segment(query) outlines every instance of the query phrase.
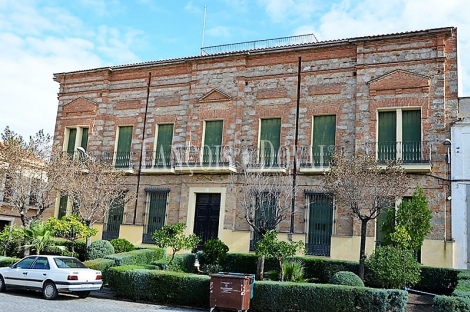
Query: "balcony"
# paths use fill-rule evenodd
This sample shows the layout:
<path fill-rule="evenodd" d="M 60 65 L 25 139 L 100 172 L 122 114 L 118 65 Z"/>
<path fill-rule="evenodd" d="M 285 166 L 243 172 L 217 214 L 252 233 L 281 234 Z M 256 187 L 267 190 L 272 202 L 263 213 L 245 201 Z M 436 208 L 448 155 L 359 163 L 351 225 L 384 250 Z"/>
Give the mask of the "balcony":
<path fill-rule="evenodd" d="M 299 147 L 298 152 L 298 158 L 300 167 L 299 170 L 301 173 L 316 174 L 321 174 L 329 170 L 331 158 L 335 152 L 336 146 L 332 145 L 328 146 L 320 145 L 315 147 L 309 146 L 305 146 Z"/>
<path fill-rule="evenodd" d="M 128 173 L 133 173 L 134 171 L 134 164 L 136 163 L 137 159 L 134 154 L 135 153 L 127 152 L 116 152 L 112 153 L 108 152 L 104 152 L 101 157 L 102 160 L 109 163 L 112 163 L 113 165 L 116 169 L 124 171 Z"/>
<path fill-rule="evenodd" d="M 200 173 L 227 173 L 236 172 L 234 152 L 229 146 L 213 146 L 215 147 L 207 146 L 199 147 L 193 146 L 175 147 L 172 150 L 172 162 L 175 172 Z"/>
<path fill-rule="evenodd" d="M 384 166 L 391 161 L 400 160 L 402 166 L 406 172 L 431 172 L 431 153 L 432 143 L 423 141 L 415 142 L 406 142 L 375 142 L 366 144 L 366 153 L 375 153 L 378 160 Z"/>
<path fill-rule="evenodd" d="M 258 148 L 246 149 L 241 152 L 241 162 L 246 169 L 247 172 L 260 172 L 283 173 L 287 173 L 288 162 L 290 158 L 288 148 L 284 147 L 276 148 L 272 147 L 270 148 Z"/>
<path fill-rule="evenodd" d="M 161 150 L 160 152 L 152 151 L 154 152 L 148 151 L 143 156 L 143 160 L 141 171 L 148 174 L 166 174 L 175 172 L 174 167 L 174 160 L 173 162 L 174 156 L 172 150 L 166 150 L 168 151 Z"/>

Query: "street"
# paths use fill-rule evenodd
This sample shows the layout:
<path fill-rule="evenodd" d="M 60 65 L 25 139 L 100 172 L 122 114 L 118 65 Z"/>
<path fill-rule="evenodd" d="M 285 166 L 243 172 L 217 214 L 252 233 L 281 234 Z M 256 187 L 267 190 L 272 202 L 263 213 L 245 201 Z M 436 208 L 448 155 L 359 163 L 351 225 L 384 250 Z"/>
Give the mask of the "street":
<path fill-rule="evenodd" d="M 194 309 L 187 309 L 176 307 L 169 307 L 150 304 L 124 301 L 114 300 L 116 299 L 97 298 L 91 296 L 85 299 L 80 299 L 76 296 L 65 294 L 60 294 L 56 300 L 45 300 L 40 292 L 36 292 L 20 290 L 9 290 L 0 293 L 0 311 L 37 312 L 82 312 L 86 311 L 95 312 L 109 311 L 118 312 L 143 311 L 162 311 L 187 312 L 202 311 Z"/>

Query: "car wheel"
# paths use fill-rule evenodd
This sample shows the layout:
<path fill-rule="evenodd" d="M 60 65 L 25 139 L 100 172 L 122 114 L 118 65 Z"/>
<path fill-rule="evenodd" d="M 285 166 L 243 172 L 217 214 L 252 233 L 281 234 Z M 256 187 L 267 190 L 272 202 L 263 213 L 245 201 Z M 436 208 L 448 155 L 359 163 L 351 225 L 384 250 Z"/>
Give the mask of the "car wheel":
<path fill-rule="evenodd" d="M 0 292 L 2 292 L 6 290 L 6 286 L 4 280 L 2 276 L 0 276 Z"/>
<path fill-rule="evenodd" d="M 53 282 L 46 282 L 43 287 L 43 297 L 47 300 L 52 300 L 57 298 L 58 294 L 57 288 Z"/>
<path fill-rule="evenodd" d="M 81 298 L 87 298 L 89 296 L 90 292 L 91 291 L 80 291 L 82 292 L 77 292 L 78 297 Z"/>

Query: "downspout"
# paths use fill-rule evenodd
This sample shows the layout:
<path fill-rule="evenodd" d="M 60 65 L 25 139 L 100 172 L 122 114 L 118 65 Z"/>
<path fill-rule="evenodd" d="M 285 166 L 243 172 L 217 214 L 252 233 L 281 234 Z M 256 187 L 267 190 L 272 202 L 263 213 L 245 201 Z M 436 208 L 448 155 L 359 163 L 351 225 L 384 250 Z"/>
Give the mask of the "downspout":
<path fill-rule="evenodd" d="M 290 234 L 294 234 L 294 227 L 295 209 L 296 191 L 297 183 L 296 179 L 297 175 L 297 147 L 298 143 L 299 121 L 300 98 L 301 84 L 301 56 L 298 59 L 298 72 L 297 79 L 298 77 L 297 88 L 296 114 L 295 129 L 294 148 L 293 171 L 293 177 L 292 198 L 290 230 Z"/>
<path fill-rule="evenodd" d="M 142 134 L 141 147 L 138 167 L 137 170 L 137 175 L 136 194 L 135 205 L 134 209 L 133 222 L 132 224 L 135 225 L 136 223 L 136 219 L 138 203 L 139 193 L 141 174 L 141 170 L 143 157 L 144 145 L 145 141 L 146 123 L 148 111 L 149 97 L 150 90 L 151 76 L 151 72 L 149 72 L 148 79 L 145 109 Z"/>

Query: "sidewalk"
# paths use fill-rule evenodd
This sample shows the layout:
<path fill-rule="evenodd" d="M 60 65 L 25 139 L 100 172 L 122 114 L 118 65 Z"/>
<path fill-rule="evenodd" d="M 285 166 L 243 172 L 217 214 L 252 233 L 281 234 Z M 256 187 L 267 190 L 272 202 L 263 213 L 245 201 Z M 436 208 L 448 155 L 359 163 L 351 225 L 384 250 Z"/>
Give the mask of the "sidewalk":
<path fill-rule="evenodd" d="M 205 311 L 208 309 L 201 309 L 189 307 L 169 306 L 164 306 L 157 304 L 146 302 L 148 304 L 152 304 L 157 308 L 159 308 L 155 311 L 162 311 L 185 312 L 190 312 Z M 101 290 L 97 291 L 92 291 L 90 294 L 91 297 L 102 299 L 108 299 L 119 300 L 128 301 L 130 300 L 122 299 L 118 298 L 112 290 L 108 287 L 103 287 Z"/>

